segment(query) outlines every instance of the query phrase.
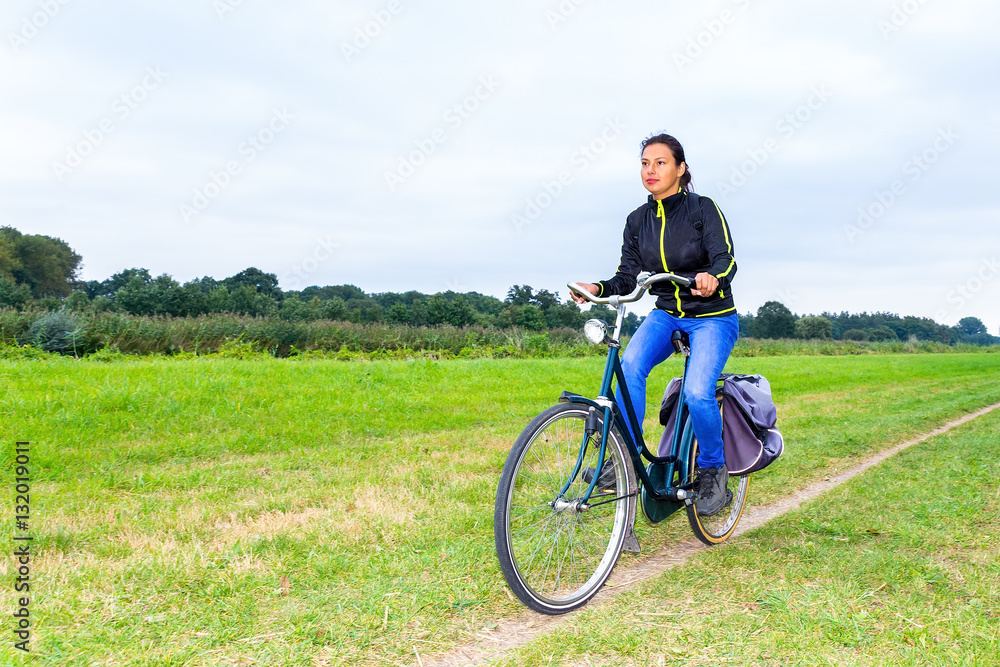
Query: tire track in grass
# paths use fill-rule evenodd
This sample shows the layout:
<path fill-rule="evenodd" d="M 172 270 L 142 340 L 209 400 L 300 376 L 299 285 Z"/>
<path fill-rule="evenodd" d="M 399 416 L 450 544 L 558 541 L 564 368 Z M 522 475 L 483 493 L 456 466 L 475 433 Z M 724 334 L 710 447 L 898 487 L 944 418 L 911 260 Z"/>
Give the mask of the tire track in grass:
<path fill-rule="evenodd" d="M 560 616 L 548 616 L 527 612 L 516 618 L 500 621 L 495 629 L 477 633 L 478 641 L 456 647 L 443 654 L 435 656 L 421 656 L 415 646 L 416 661 L 413 667 L 453 667 L 485 664 L 503 657 L 506 652 L 528 644 L 536 638 L 551 632 L 580 612 L 598 605 L 671 568 L 682 565 L 694 555 L 708 547 L 693 537 L 664 549 L 632 566 L 613 573 L 605 587 L 583 609 Z M 907 448 L 939 435 L 999 408 L 997 403 L 961 417 L 923 435 L 888 448 L 839 473 L 828 476 L 771 504 L 754 509 L 744 515 L 733 537 L 757 528 L 815 498 Z"/>

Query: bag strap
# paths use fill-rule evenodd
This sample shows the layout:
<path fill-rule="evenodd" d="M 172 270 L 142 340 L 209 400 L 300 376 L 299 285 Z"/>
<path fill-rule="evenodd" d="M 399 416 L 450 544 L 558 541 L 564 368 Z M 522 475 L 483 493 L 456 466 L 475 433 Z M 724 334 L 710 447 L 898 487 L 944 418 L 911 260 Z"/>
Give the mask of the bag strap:
<path fill-rule="evenodd" d="M 701 208 L 699 202 L 699 195 L 692 192 L 686 192 L 686 200 L 689 217 L 696 226 L 700 223 L 703 223 L 703 218 Z"/>

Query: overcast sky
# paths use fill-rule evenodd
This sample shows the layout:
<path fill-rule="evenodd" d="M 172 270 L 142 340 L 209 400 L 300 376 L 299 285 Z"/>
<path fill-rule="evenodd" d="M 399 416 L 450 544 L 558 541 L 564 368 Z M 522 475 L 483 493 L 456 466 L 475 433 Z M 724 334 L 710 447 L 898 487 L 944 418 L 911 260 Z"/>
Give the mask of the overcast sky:
<path fill-rule="evenodd" d="M 513 283 L 561 291 L 566 281 L 608 279 L 617 266 L 625 216 L 647 197 L 639 177 L 639 142 L 650 133 L 668 131 L 684 143 L 696 191 L 716 199 L 731 224 L 739 269 L 733 286 L 739 312 L 753 312 L 766 300 L 779 299 L 796 313 L 884 311 L 925 316 L 950 324 L 972 314 L 1000 334 L 1000 234 L 996 160 L 1000 146 L 999 47 L 1000 3 L 986 1 L 850 0 L 834 3 L 740 0 L 699 3 L 562 1 L 493 3 L 378 0 L 354 3 L 236 0 L 115 2 L 103 0 L 6 0 L 0 14 L 0 224 L 64 239 L 84 257 L 83 279 L 101 279 L 138 265 L 183 281 L 206 275 L 223 278 L 251 265 L 278 275 L 283 289 L 350 282 L 367 291 L 476 291 L 503 297 Z"/>

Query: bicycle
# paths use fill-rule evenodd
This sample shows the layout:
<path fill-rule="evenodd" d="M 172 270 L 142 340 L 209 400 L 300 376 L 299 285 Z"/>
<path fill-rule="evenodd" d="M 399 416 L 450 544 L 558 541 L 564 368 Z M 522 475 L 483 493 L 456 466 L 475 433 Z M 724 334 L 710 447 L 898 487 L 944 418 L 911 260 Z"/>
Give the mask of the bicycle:
<path fill-rule="evenodd" d="M 728 504 L 714 517 L 698 516 L 695 469 L 698 447 L 681 388 L 669 454 L 663 458 L 652 454 L 645 444 L 623 376 L 619 340 L 627 303 L 637 301 L 654 284 L 665 280 L 688 287 L 693 281 L 668 273 L 639 274 L 636 289 L 629 295 L 598 298 L 572 282 L 569 288 L 596 304 L 609 304 L 618 311 L 612 335 L 601 320 L 589 320 L 584 327 L 588 340 L 609 346 L 600 393 L 593 399 L 564 390 L 558 404 L 537 415 L 517 438 L 507 458 L 499 482 L 494 515 L 495 542 L 500 567 L 510 589 L 526 607 L 548 615 L 567 613 L 586 604 L 606 583 L 623 550 L 639 553 L 639 545 L 633 529 L 637 502 L 648 522 L 658 523 L 685 506 L 692 532 L 705 544 L 719 544 L 732 536 L 744 508 L 748 484 L 747 476 L 730 475 Z M 671 339 L 676 351 L 685 357 L 683 382 L 688 370 L 690 347 L 686 336 L 677 331 Z M 626 414 L 617 408 L 611 388 L 614 379 L 620 387 Z"/>

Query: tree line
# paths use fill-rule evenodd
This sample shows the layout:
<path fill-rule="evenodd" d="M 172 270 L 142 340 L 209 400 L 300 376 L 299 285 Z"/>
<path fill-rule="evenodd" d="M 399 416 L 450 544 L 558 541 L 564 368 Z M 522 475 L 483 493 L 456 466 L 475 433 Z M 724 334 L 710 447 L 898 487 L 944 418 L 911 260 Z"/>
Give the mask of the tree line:
<path fill-rule="evenodd" d="M 47 236 L 23 234 L 12 227 L 0 227 L 0 307 L 66 309 L 70 311 L 117 312 L 139 316 L 189 317 L 224 313 L 275 318 L 291 322 L 329 320 L 357 323 L 390 323 L 422 327 L 448 324 L 457 327 L 517 328 L 538 332 L 561 328 L 579 329 L 587 319 L 596 318 L 613 324 L 616 312 L 606 307 L 593 307 L 584 312 L 571 300 L 562 301 L 557 293 L 524 285 L 513 285 L 503 300 L 476 292 L 459 293 L 450 291 L 429 295 L 415 291 L 368 294 L 355 285 L 312 286 L 299 290 L 281 290 L 276 275 L 251 267 L 221 280 L 206 276 L 181 284 L 166 273 L 155 277 L 145 268 L 128 268 L 102 281 L 77 279 L 82 259 L 65 241 Z M 770 300 L 754 314 L 739 315 L 741 337 L 876 341 L 911 340 L 988 345 L 1000 343 L 976 317 L 965 317 L 953 328 L 929 319 L 885 313 L 795 315 L 781 303 Z M 622 328 L 626 336 L 634 332 L 642 319 L 629 313 Z"/>
<path fill-rule="evenodd" d="M 978 317 L 963 317 L 956 326 L 949 326 L 938 323 L 931 319 L 883 312 L 854 314 L 846 312 L 803 316 L 796 315 L 780 302 L 770 301 L 759 308 L 756 314 L 739 315 L 741 336 L 772 339 L 784 338 L 845 340 L 878 342 L 887 341 L 933 341 L 951 345 L 958 343 L 981 345 L 991 345 L 1000 344 L 1000 338 L 989 334 L 985 325 Z"/>

